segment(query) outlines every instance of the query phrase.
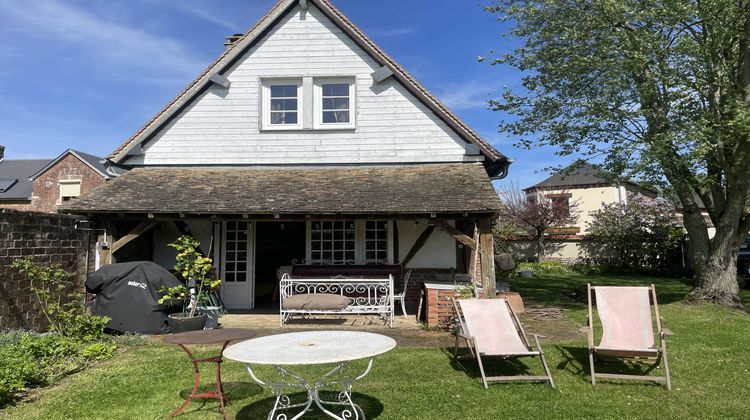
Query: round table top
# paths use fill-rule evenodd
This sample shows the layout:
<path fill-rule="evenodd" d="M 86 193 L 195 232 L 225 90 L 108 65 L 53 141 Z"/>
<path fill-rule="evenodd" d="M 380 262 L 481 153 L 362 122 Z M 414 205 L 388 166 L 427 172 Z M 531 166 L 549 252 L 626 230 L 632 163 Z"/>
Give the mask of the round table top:
<path fill-rule="evenodd" d="M 256 338 L 231 345 L 224 351 L 224 356 L 228 359 L 250 364 L 285 365 L 307 365 L 337 363 L 373 357 L 387 352 L 396 347 L 396 342 L 391 338 L 383 335 L 366 332 L 350 331 L 311 331 L 280 334 Z"/>
<path fill-rule="evenodd" d="M 167 335 L 163 337 L 163 342 L 173 344 L 193 345 L 208 344 L 222 344 L 229 341 L 251 338 L 257 335 L 257 332 L 244 329 L 234 328 L 222 328 L 218 329 L 192 331 Z"/>

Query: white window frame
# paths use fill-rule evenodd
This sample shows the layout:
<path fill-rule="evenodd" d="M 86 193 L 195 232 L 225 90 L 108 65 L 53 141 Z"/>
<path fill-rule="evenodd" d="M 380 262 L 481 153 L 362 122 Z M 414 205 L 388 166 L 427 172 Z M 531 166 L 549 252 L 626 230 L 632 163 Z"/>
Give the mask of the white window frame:
<path fill-rule="evenodd" d="M 261 95 L 262 99 L 261 108 L 262 115 L 261 122 L 261 130 L 299 130 L 303 128 L 304 112 L 303 79 L 301 78 L 263 78 L 261 84 Z M 271 124 L 271 85 L 297 85 L 297 124 Z"/>
<path fill-rule="evenodd" d="M 355 220 L 355 260 L 354 264 L 358 265 L 367 263 L 365 256 L 366 240 L 366 220 Z M 386 264 L 394 264 L 394 239 L 393 235 L 394 229 L 394 221 L 381 219 L 371 221 L 387 221 L 387 259 Z M 311 242 L 312 236 L 311 232 L 313 223 L 322 221 L 306 221 L 306 255 L 305 260 L 306 264 L 312 264 L 312 255 Z M 338 219 L 335 221 L 349 221 L 352 219 Z"/>
<path fill-rule="evenodd" d="M 353 77 L 315 77 L 314 82 L 314 122 L 313 127 L 316 129 L 339 130 L 356 129 L 356 79 Z M 348 84 L 349 88 L 349 122 L 345 123 L 323 123 L 323 98 L 322 85 L 325 84 Z"/>

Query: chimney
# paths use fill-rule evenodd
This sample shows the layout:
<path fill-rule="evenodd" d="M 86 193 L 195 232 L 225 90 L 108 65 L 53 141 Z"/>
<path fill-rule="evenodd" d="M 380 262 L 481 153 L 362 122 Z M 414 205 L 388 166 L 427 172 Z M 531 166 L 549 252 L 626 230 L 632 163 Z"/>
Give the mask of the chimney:
<path fill-rule="evenodd" d="M 0 146 L 0 162 L 3 161 L 4 157 L 5 146 L 1 145 Z"/>
<path fill-rule="evenodd" d="M 225 45 L 225 49 L 228 49 L 232 47 L 236 42 L 236 41 L 240 39 L 244 34 L 241 33 L 237 33 L 226 37 L 226 40 L 224 44 Z"/>

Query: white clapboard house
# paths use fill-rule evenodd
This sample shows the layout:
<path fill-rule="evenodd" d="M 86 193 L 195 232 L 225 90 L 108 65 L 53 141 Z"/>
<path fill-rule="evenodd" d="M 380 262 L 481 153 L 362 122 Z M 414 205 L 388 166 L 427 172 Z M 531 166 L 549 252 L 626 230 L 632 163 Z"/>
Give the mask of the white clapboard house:
<path fill-rule="evenodd" d="M 296 271 L 395 274 L 414 268 L 408 299 L 413 305 L 421 283 L 437 273 L 467 272 L 476 264 L 486 281 L 493 280 L 491 223 L 498 215 L 500 203 L 490 180 L 505 177 L 510 161 L 452 113 L 327 0 L 279 0 L 247 33 L 228 38 L 225 51 L 174 99 L 106 159 L 112 178 L 104 185 L 66 205 L 64 211 L 84 215 L 107 233 L 99 236 L 98 264 L 149 259 L 171 269 L 175 253 L 165 245 L 187 231 L 201 241 L 203 250 L 214 257 L 222 282 L 221 295 L 228 308 L 251 309 L 274 298 L 277 267 L 293 265 Z M 483 259 L 472 257 L 475 250 Z"/>

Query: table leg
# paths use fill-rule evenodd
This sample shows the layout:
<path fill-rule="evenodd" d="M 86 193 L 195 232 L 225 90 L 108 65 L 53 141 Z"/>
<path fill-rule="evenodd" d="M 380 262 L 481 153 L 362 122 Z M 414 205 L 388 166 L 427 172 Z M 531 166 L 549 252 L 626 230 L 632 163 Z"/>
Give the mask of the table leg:
<path fill-rule="evenodd" d="M 194 354 L 184 345 L 178 344 L 187 354 L 193 364 L 194 376 L 194 382 L 193 387 L 189 395 L 179 408 L 169 415 L 170 418 L 177 415 L 192 401 L 196 399 L 205 398 L 218 399 L 220 406 L 220 410 L 225 420 L 228 418 L 225 409 L 225 405 L 231 402 L 224 396 L 221 378 L 221 364 L 223 360 L 223 353 L 229 342 L 225 342 L 221 348 L 219 356 L 204 358 L 195 358 Z M 199 363 L 215 363 L 216 390 L 204 393 L 196 393 L 200 384 L 200 372 Z"/>
<path fill-rule="evenodd" d="M 278 411 L 302 407 L 301 411 L 294 415 L 290 420 L 298 419 L 311 409 L 313 402 L 325 415 L 338 420 L 365 419 L 365 414 L 362 408 L 354 402 L 351 397 L 352 386 L 355 381 L 363 378 L 370 372 L 374 359 L 369 359 L 367 369 L 361 374 L 355 377 L 348 375 L 347 370 L 349 362 L 340 363 L 313 383 L 281 366 L 275 366 L 284 382 L 267 383 L 256 377 L 251 365 L 245 365 L 252 379 L 258 384 L 270 387 L 276 398 L 273 407 L 267 416 L 267 420 L 280 420 L 289 418 L 286 414 Z M 336 401 L 324 400 L 320 398 L 320 391 L 330 386 L 335 386 L 341 390 Z M 293 404 L 287 393 L 290 389 L 293 390 L 297 389 L 306 391 L 307 401 Z M 325 406 L 341 407 L 340 413 L 335 412 Z M 340 373 L 338 380 L 330 380 L 336 373 Z"/>

